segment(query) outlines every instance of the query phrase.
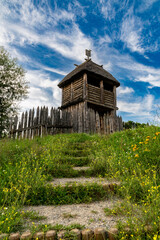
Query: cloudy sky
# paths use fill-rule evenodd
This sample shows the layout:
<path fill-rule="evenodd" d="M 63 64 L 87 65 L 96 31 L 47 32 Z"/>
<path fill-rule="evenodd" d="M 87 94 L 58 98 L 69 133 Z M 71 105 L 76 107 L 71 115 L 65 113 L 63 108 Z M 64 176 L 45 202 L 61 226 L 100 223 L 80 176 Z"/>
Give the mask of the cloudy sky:
<path fill-rule="evenodd" d="M 41 106 L 52 106 L 56 107 L 61 105 L 61 91 L 57 86 L 58 82 L 68 73 L 74 69 L 74 64 L 79 64 L 84 61 L 86 48 L 92 50 L 92 60 L 99 64 L 103 64 L 104 68 L 112 74 L 122 85 L 117 89 L 118 100 L 117 104 L 119 108 L 118 114 L 122 116 L 124 121 L 131 120 L 141 122 L 153 121 L 157 107 L 160 103 L 160 0 L 77 0 L 0 0 L 0 44 L 14 57 L 18 58 L 18 61 L 26 71 L 26 78 L 30 83 L 29 98 L 21 103 L 21 111 L 32 107 Z"/>

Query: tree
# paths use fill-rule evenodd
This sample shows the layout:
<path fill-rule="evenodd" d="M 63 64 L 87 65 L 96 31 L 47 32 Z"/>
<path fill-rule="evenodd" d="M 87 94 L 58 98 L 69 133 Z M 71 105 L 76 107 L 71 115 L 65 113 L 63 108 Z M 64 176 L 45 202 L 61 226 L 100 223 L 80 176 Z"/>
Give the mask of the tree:
<path fill-rule="evenodd" d="M 17 103 L 21 100 L 26 97 L 28 92 L 28 88 L 27 83 L 25 79 L 25 73 L 24 69 L 20 66 L 18 64 L 16 59 L 11 57 L 7 51 L 2 47 L 0 47 L 0 138 L 2 137 L 4 132 L 8 127 L 10 118 L 14 116 L 17 112 L 18 106 L 17 108 Z"/>
<path fill-rule="evenodd" d="M 129 122 L 124 122 L 123 125 L 124 129 L 134 129 L 140 127 L 144 127 L 149 126 L 148 122 L 147 124 L 143 123 L 140 123 L 132 121 L 127 121 Z"/>

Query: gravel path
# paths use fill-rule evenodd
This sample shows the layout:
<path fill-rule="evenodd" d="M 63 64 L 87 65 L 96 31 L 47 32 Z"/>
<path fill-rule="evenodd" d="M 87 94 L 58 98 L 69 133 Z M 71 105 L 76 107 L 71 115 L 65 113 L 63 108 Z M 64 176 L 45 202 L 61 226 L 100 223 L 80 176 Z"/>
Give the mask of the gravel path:
<path fill-rule="evenodd" d="M 82 184 L 92 183 L 107 184 L 114 183 L 119 184 L 119 182 L 112 180 L 114 181 L 110 180 L 106 180 L 105 178 L 98 178 L 92 177 L 88 178 L 82 177 L 78 177 L 80 178 L 58 178 L 52 179 L 54 180 L 48 183 L 50 183 L 54 185 L 54 186 L 61 185 L 63 186 L 67 184 L 71 184 L 75 183 L 79 184 L 77 183 Z"/>
<path fill-rule="evenodd" d="M 108 216 L 106 217 L 104 212 L 104 208 L 109 207 L 107 208 L 112 208 L 113 204 L 118 201 L 121 201 L 116 198 L 114 198 L 109 200 L 91 203 L 89 204 L 74 204 L 70 205 L 52 206 L 35 206 L 25 207 L 24 210 L 33 210 L 39 213 L 39 214 L 47 217 L 47 219 L 37 222 L 39 223 L 56 225 L 57 224 L 62 224 L 66 226 L 71 225 L 69 224 L 77 223 L 83 225 L 87 228 L 93 229 L 97 227 L 101 227 L 108 228 L 113 227 L 120 218 L 115 216 Z"/>

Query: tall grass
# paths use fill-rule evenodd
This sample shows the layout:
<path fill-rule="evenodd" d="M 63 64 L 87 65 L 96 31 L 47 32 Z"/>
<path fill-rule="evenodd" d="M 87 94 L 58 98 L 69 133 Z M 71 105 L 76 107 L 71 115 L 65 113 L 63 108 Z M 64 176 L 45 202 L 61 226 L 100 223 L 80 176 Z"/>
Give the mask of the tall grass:
<path fill-rule="evenodd" d="M 148 224 L 153 230 L 153 232 L 157 232 L 155 236 L 158 240 L 158 234 L 160 227 L 160 151 L 160 128 L 152 127 L 147 127 L 145 128 L 141 128 L 134 130 L 129 130 L 111 135 L 106 142 L 106 137 L 103 137 L 95 143 L 95 158 L 92 163 L 93 165 L 93 171 L 107 177 L 116 178 L 121 181 L 122 185 L 120 190 L 123 197 L 124 197 L 126 204 L 122 207 L 127 209 L 128 215 L 129 217 L 125 225 L 133 229 L 134 229 L 135 233 L 132 237 L 132 239 L 144 239 L 146 236 L 145 229 Z M 122 234 L 122 235 L 122 239 L 126 239 L 128 237 Z M 147 239 L 153 239 L 148 236 Z M 138 213 L 135 209 L 139 209 Z M 124 225 L 120 222 L 120 226 Z"/>
<path fill-rule="evenodd" d="M 46 182 L 53 177 L 74 176 L 75 172 L 73 172 L 71 167 L 76 164 L 70 157 L 65 157 L 70 148 L 73 152 L 77 147 L 77 150 L 85 150 L 86 154 L 89 158 L 86 163 L 90 164 L 91 168 L 90 174 L 109 178 L 113 178 L 121 181 L 121 186 L 120 193 L 124 200 L 123 206 L 120 206 L 129 218 L 125 224 L 135 230 L 132 239 L 144 239 L 143 233 L 145 229 L 146 225 L 151 225 L 156 237 L 160 228 L 160 193 L 160 128 L 152 127 L 146 127 L 133 130 L 129 130 L 113 134 L 109 136 L 104 136 L 81 134 L 67 134 L 37 138 L 33 140 L 0 140 L 0 203 L 1 207 L 0 220 L 0 228 L 2 232 L 10 232 L 16 229 L 21 222 L 21 213 L 19 209 L 27 201 L 31 200 L 31 196 L 36 196 L 40 190 L 46 189 Z M 77 142 L 82 143 L 82 147 L 78 148 Z M 121 238 L 125 239 L 123 231 L 121 231 Z M 119 223 L 119 227 L 122 228 L 123 223 Z"/>

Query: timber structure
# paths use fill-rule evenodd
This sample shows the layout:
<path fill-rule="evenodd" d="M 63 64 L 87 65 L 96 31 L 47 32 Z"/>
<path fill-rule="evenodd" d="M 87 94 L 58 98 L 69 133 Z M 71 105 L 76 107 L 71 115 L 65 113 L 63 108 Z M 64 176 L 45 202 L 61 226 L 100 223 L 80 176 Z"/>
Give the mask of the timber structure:
<path fill-rule="evenodd" d="M 108 72 L 102 66 L 95 63 L 90 59 L 86 59 L 86 61 L 80 65 L 76 65 L 75 69 L 67 75 L 64 78 L 58 85 L 62 90 L 62 101 L 61 110 L 64 110 L 70 113 L 72 118 L 73 132 L 98 133 L 105 134 L 113 132 L 122 130 L 123 126 L 121 117 L 117 117 L 116 114 L 117 107 L 116 102 L 116 88 L 120 86 L 120 83 Z"/>
<path fill-rule="evenodd" d="M 16 115 L 14 119 L 10 119 L 9 136 L 15 138 L 32 138 L 35 136 L 41 136 L 49 134 L 66 133 L 92 133 L 109 134 L 116 131 L 121 131 L 123 128 L 122 118 L 116 115 L 117 106 L 116 105 L 116 89 L 120 84 L 110 73 L 103 69 L 103 67 L 93 62 L 88 58 L 85 62 L 80 65 L 76 65 L 76 68 L 66 76 L 64 78 L 58 85 L 62 90 L 62 105 L 57 109 L 51 108 L 50 113 L 49 112 L 48 107 L 38 108 L 36 110 L 31 108 L 29 112 L 22 113 L 20 120 Z"/>

